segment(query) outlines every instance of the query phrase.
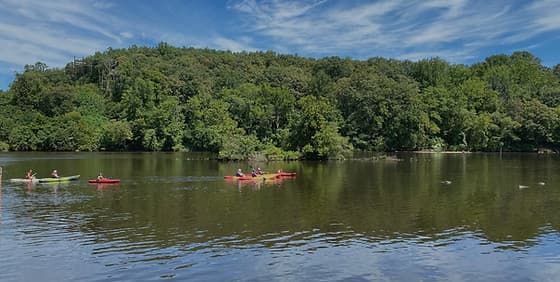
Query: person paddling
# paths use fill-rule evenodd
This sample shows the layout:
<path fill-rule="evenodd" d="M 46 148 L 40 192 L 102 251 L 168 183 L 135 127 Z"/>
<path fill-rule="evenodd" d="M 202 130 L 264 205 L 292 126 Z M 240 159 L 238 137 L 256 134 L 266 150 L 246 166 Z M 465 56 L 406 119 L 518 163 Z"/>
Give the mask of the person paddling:
<path fill-rule="evenodd" d="M 245 175 L 241 172 L 243 171 L 239 168 L 236 173 L 236 176 L 238 177 L 242 177 Z"/>
<path fill-rule="evenodd" d="M 59 178 L 59 176 L 56 169 L 52 171 L 51 176 L 54 178 Z"/>
<path fill-rule="evenodd" d="M 101 180 L 104 179 L 104 178 L 101 172 L 100 171 L 97 177 L 97 180 Z"/>
<path fill-rule="evenodd" d="M 34 174 L 32 169 L 29 169 L 29 170 L 26 175 L 26 179 L 33 179 L 35 176 L 35 172 Z"/>

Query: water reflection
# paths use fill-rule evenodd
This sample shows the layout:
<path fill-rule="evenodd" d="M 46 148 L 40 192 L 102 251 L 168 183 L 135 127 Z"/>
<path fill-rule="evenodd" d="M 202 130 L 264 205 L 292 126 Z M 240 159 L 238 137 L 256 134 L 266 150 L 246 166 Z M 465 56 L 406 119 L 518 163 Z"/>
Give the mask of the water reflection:
<path fill-rule="evenodd" d="M 64 183 L 27 185 L 11 184 L 4 192 L 3 214 L 7 215 L 10 233 L 1 237 L 0 249 L 5 256 L 0 263 L 16 267 L 7 274 L 16 275 L 18 268 L 8 257 L 17 262 L 29 260 L 44 267 L 64 270 L 40 257 L 59 258 L 62 253 L 72 253 L 64 262 L 78 269 L 82 266 L 98 266 L 81 274 L 65 269 L 75 276 L 55 277 L 64 280 L 101 280 L 170 278 L 201 280 L 475 280 L 533 279 L 539 269 L 546 269 L 550 275 L 556 271 L 553 266 L 560 258 L 558 229 L 560 220 L 557 170 L 560 164 L 556 158 L 531 155 L 505 155 L 501 158 L 490 154 L 438 155 L 401 155 L 399 161 L 302 162 L 281 164 L 285 169 L 298 172 L 297 178 L 258 182 L 224 181 L 222 176 L 240 164 L 190 160 L 177 155 L 131 154 L 129 158 L 93 154 L 90 158 L 55 158 L 41 163 L 41 159 L 31 158 L 36 171 L 54 165 L 86 175 L 89 170 L 93 176 L 101 167 L 105 173 L 123 179 L 119 185 L 92 185 L 84 181 Z M 10 171 L 18 171 L 29 166 L 28 158 L 10 164 Z M 526 189 L 517 188 L 522 183 L 528 184 Z M 539 275 L 547 281 L 553 276 Z M 471 272 L 478 268 L 477 276 Z"/>
<path fill-rule="evenodd" d="M 118 189 L 116 188 L 120 187 L 120 183 L 87 183 L 92 187 L 96 187 L 99 192 L 103 192 L 104 190 L 111 189 Z"/>
<path fill-rule="evenodd" d="M 249 189 L 253 191 L 260 191 L 263 187 L 267 188 L 274 188 L 274 187 L 278 188 L 282 187 L 282 183 L 285 181 L 288 181 L 295 178 L 295 176 L 285 176 L 287 177 L 269 179 L 255 180 L 242 180 L 228 179 L 224 179 L 225 182 L 232 183 L 232 185 L 236 185 L 239 191 L 241 191 L 245 189 Z"/>
<path fill-rule="evenodd" d="M 2 212 L 3 214 L 2 207 L 2 177 L 3 169 L 0 165 L 0 239 L 2 236 L 1 237 L 2 231 Z"/>

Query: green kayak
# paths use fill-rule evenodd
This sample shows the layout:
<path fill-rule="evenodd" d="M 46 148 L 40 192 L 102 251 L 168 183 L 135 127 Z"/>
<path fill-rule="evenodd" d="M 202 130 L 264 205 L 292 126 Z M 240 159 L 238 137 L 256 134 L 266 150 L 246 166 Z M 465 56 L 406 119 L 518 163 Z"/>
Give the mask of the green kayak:
<path fill-rule="evenodd" d="M 70 181 L 79 179 L 80 175 L 76 175 L 72 176 L 63 177 L 53 178 L 42 178 L 38 179 L 38 182 L 42 183 L 51 182 L 57 182 Z"/>

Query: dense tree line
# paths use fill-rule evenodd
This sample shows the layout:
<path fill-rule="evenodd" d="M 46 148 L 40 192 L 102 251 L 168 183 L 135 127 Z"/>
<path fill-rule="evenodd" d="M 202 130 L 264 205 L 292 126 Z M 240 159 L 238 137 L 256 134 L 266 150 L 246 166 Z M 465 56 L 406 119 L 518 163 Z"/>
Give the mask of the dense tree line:
<path fill-rule="evenodd" d="M 363 61 L 333 57 L 314 59 L 268 52 L 248 52 L 236 53 L 206 49 L 178 48 L 161 43 L 155 48 L 133 46 L 127 49 L 111 49 L 68 64 L 63 69 L 52 69 L 41 63 L 25 66 L 24 72 L 17 74 L 8 91 L 0 92 L 0 150 L 29 151 L 122 150 L 177 151 L 211 151 L 226 159 L 265 157 L 269 159 L 316 159 L 339 158 L 354 150 L 376 151 L 405 150 L 533 151 L 542 148 L 555 150 L 560 147 L 560 64 L 551 69 L 542 65 L 539 59 L 527 52 L 516 52 L 510 55 L 494 55 L 470 66 L 451 64 L 439 58 L 431 58 L 416 62 L 379 58 L 373 58 Z"/>

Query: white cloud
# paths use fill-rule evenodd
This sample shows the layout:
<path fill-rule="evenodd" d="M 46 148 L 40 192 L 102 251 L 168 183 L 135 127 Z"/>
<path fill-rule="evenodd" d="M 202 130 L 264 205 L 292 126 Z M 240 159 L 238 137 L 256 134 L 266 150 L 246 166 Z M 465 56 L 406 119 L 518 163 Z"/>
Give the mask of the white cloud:
<path fill-rule="evenodd" d="M 96 1 L 94 2 L 93 3 L 93 7 L 103 9 L 107 9 L 112 7 L 115 6 L 111 3 L 103 1 Z"/>
<path fill-rule="evenodd" d="M 216 47 L 218 49 L 228 50 L 233 52 L 248 51 L 255 51 L 255 48 L 251 47 L 247 44 L 246 43 L 248 42 L 242 42 L 223 37 L 216 37 L 213 39 L 213 43 Z M 245 40 L 247 40 L 246 37 Z"/>
<path fill-rule="evenodd" d="M 406 59 L 415 61 L 424 59 L 429 58 L 437 57 L 444 58 L 447 60 L 458 62 L 459 61 L 474 59 L 476 55 L 473 55 L 474 51 L 473 49 L 467 48 L 468 49 L 456 50 L 446 50 L 438 51 L 436 55 L 434 52 L 427 51 L 423 52 L 413 52 L 400 54 L 396 59 Z"/>
<path fill-rule="evenodd" d="M 133 38 L 135 36 L 130 32 L 122 32 L 121 31 L 120 36 L 127 39 Z"/>
<path fill-rule="evenodd" d="M 506 45 L 528 46 L 544 42 L 529 42 L 537 36 L 560 30 L 560 7 L 555 0 L 524 1 L 442 0 L 381 0 L 377 1 L 277 0 L 230 0 L 229 5 L 230 11 L 240 15 L 239 22 L 232 16 L 224 30 L 192 31 L 195 27 L 185 24 L 153 23 L 167 14 L 150 6 L 155 3 L 144 4 L 140 3 L 136 7 L 141 12 L 150 11 L 150 20 L 140 13 L 133 13 L 120 9 L 121 3 L 107 0 L 64 0 L 50 1 L 28 0 L 0 0 L 0 41 L 5 46 L 0 46 L 0 68 L 5 63 L 24 65 L 40 60 L 51 66 L 62 66 L 74 56 L 85 56 L 110 47 L 118 48 L 139 42 L 152 42 L 165 41 L 177 46 L 207 47 L 237 51 L 245 50 L 250 51 L 256 50 L 255 46 L 265 49 L 272 49 L 278 52 L 317 56 L 335 55 L 362 58 L 380 56 L 407 59 L 418 59 L 438 56 L 454 62 L 464 62 L 476 57 L 485 47 L 499 47 L 514 48 Z M 176 11 L 187 15 L 191 11 Z M 173 4 L 173 8 L 180 9 L 180 5 Z"/>
<path fill-rule="evenodd" d="M 355 56 L 383 56 L 416 58 L 420 55 L 431 57 L 438 56 L 448 59 L 453 58 L 460 62 L 473 58 L 480 49 L 491 46 L 520 43 L 540 35 L 544 32 L 560 30 L 560 7 L 555 0 L 544 0 L 527 3 L 523 1 L 504 1 L 430 0 L 423 1 L 395 0 L 384 0 L 373 3 L 366 1 L 362 2 L 290 1 L 265 1 L 247 0 L 233 3 L 230 8 L 242 14 L 247 20 L 247 32 L 264 36 L 274 41 L 277 46 L 295 52 L 302 50 L 317 55 L 353 54 Z"/>
<path fill-rule="evenodd" d="M 114 40 L 119 40 L 119 37 L 114 34 L 109 28 L 108 24 L 117 20 L 104 11 L 94 6 L 96 2 L 92 3 L 87 1 L 71 1 L 67 0 L 59 1 L 36 1 L 2 0 L 7 9 L 14 11 L 26 19 L 18 19 L 19 22 L 31 21 L 37 23 L 62 24 L 99 34 Z"/>
<path fill-rule="evenodd" d="M 9 54 L 9 56 L 5 56 L 1 55 L 0 60 L 12 64 L 22 66 L 26 64 L 32 64 L 39 61 L 46 62 L 47 65 L 56 67 L 57 66 L 62 66 L 69 61 L 68 57 L 56 51 L 48 50 L 40 46 L 34 44 L 17 42 L 9 40 L 0 39 L 0 54 Z"/>
<path fill-rule="evenodd" d="M 90 52 L 95 49 L 103 48 L 95 39 L 83 38 L 69 36 L 61 31 L 51 29 L 45 26 L 36 26 L 32 27 L 26 26 L 4 24 L 0 23 L 0 31 L 3 35 L 2 37 L 10 40 L 13 42 L 17 42 L 30 44 L 44 48 L 49 49 L 63 51 L 70 53 L 79 54 L 86 52 Z"/>
<path fill-rule="evenodd" d="M 0 43 L 0 62 L 20 65 L 29 64 L 41 61 L 52 67 L 61 67 L 71 60 L 72 56 L 81 56 L 88 55 L 113 45 L 118 45 L 122 43 L 122 39 L 133 35 L 129 32 L 119 32 L 115 26 L 121 26 L 121 21 L 103 9 L 111 7 L 110 3 L 102 2 L 61 0 L 57 1 L 5 0 L 0 0 Z"/>
<path fill-rule="evenodd" d="M 535 18 L 534 23 L 538 27 L 540 31 L 545 31 L 556 30 L 560 29 L 560 17 L 557 16 L 560 14 L 560 6 L 557 0 L 543 0 L 541 1 L 535 1 L 530 5 L 529 10 L 535 14 Z"/>

